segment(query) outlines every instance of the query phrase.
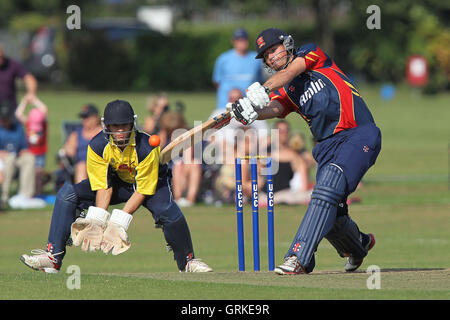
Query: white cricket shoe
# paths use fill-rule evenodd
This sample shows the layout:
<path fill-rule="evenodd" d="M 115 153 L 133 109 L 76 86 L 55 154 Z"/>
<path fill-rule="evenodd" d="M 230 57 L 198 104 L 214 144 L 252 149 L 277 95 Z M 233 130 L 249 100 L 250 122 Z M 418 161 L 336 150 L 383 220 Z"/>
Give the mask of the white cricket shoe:
<path fill-rule="evenodd" d="M 194 203 L 183 197 L 179 199 L 176 202 L 179 207 L 191 207 L 195 204 Z"/>
<path fill-rule="evenodd" d="M 287 258 L 286 258 L 283 264 L 279 266 L 274 269 L 274 272 L 280 275 L 293 275 L 302 274 L 306 273 L 305 270 L 295 255 L 293 255 Z"/>
<path fill-rule="evenodd" d="M 210 267 L 205 263 L 200 260 L 202 259 L 192 259 L 187 262 L 184 272 L 211 272 L 214 270 Z"/>
<path fill-rule="evenodd" d="M 31 250 L 32 256 L 24 254 L 19 259 L 26 265 L 34 270 L 38 271 L 42 271 L 46 273 L 58 273 L 61 266 L 59 263 L 58 265 L 55 255 L 51 254 L 51 253 L 41 249 L 35 249 Z"/>

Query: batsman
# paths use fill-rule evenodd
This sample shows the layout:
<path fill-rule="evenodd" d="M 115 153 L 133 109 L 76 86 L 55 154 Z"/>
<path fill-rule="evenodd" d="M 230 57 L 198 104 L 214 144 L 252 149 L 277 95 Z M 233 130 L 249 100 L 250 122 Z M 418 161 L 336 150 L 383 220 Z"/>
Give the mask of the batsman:
<path fill-rule="evenodd" d="M 325 237 L 342 257 L 346 257 L 345 271 L 352 272 L 359 268 L 368 252 L 376 244 L 374 235 L 361 232 L 348 213 L 347 198 L 355 189 L 368 169 L 375 163 L 381 149 L 381 134 L 368 108 L 352 80 L 336 65 L 332 59 L 315 44 L 306 44 L 295 50 L 293 37 L 276 28 L 270 28 L 261 32 L 256 39 L 257 59 L 263 59 L 263 64 L 272 75 L 264 84 L 254 83 L 247 89 L 247 96 L 227 106 L 234 116 L 244 124 L 248 124 L 257 119 L 283 118 L 293 111 L 306 120 L 317 143 L 313 150 L 313 155 L 317 163 L 316 183 L 311 196 L 311 201 L 295 236 L 285 256 L 284 263 L 273 270 L 279 275 L 293 275 L 313 272 L 315 265 L 315 252 L 321 240 Z"/>
<path fill-rule="evenodd" d="M 66 250 L 66 245 L 71 237 L 74 246 L 80 246 L 83 251 L 92 251 L 100 250 L 107 254 L 118 255 L 128 250 L 131 245 L 127 232 L 129 226 L 137 209 L 142 206 L 149 210 L 157 226 L 161 227 L 168 246 L 172 251 L 179 270 L 185 272 L 208 272 L 213 271 L 208 265 L 195 257 L 189 229 L 185 217 L 173 199 L 170 184 L 171 172 L 167 165 L 159 163 L 160 147 L 150 145 L 148 135 L 137 130 L 137 117 L 128 101 L 114 100 L 106 105 L 102 122 L 103 130 L 90 141 L 87 152 L 87 163 L 88 179 L 74 185 L 68 182 L 64 184 L 57 194 L 51 221 L 46 250 L 38 249 L 32 250 L 32 255 L 23 254 L 20 259 L 24 264 L 35 270 L 41 270 L 47 273 L 57 273 L 60 269 Z M 124 203 L 123 209 L 114 209 L 109 213 L 108 206 Z M 84 216 L 77 213 L 88 210 Z"/>

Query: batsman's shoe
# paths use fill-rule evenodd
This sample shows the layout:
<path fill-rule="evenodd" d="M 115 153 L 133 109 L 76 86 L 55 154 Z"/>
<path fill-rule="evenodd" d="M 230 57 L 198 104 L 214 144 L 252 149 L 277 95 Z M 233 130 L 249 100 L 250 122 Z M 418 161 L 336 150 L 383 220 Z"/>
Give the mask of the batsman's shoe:
<path fill-rule="evenodd" d="M 306 272 L 304 268 L 300 263 L 296 256 L 294 255 L 293 255 L 287 258 L 286 258 L 283 264 L 279 266 L 274 269 L 274 272 L 280 275 L 290 275 L 305 274 Z"/>
<path fill-rule="evenodd" d="M 345 266 L 345 271 L 348 272 L 353 272 L 357 270 L 361 265 L 363 262 L 364 258 L 360 258 L 349 256 L 347 260 L 347 262 Z M 369 234 L 365 235 L 363 233 L 362 243 L 364 248 L 368 251 L 372 249 L 375 244 L 375 238 L 373 234 Z"/>
<path fill-rule="evenodd" d="M 196 273 L 203 272 L 211 272 L 214 270 L 205 263 L 200 260 L 202 259 L 192 259 L 187 262 L 184 272 L 198 272 Z"/>
<path fill-rule="evenodd" d="M 60 269 L 61 265 L 56 261 L 58 260 L 54 257 L 59 254 L 53 254 L 49 252 L 45 251 L 41 249 L 35 249 L 30 251 L 33 255 L 29 255 L 23 254 L 19 259 L 26 265 L 34 270 L 39 271 L 43 271 L 47 273 L 58 273 Z"/>

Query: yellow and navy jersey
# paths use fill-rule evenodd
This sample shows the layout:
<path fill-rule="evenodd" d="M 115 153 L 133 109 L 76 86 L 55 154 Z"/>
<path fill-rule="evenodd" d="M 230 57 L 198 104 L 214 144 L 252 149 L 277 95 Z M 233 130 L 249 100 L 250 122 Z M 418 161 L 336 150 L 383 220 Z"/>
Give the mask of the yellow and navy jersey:
<path fill-rule="evenodd" d="M 279 117 L 284 118 L 289 112 L 297 112 L 306 120 L 315 139 L 320 141 L 338 132 L 358 126 L 374 122 L 372 115 L 352 81 L 348 78 L 327 54 L 314 44 L 307 44 L 297 50 L 295 56 L 305 58 L 306 71 L 295 78 L 281 89 L 274 91 L 271 95 L 271 99 L 279 101 L 285 108 L 284 114 Z"/>
<path fill-rule="evenodd" d="M 104 133 L 100 132 L 89 142 L 87 153 L 87 168 L 88 176 L 92 191 L 109 188 L 108 179 L 109 175 L 113 173 L 123 181 L 127 183 L 135 185 L 135 190 L 144 195 L 152 195 L 155 193 L 160 171 L 165 171 L 159 166 L 160 146 L 154 147 L 150 146 L 148 140 L 149 136 L 145 133 L 136 131 L 131 134 L 129 143 L 123 151 L 118 147 L 112 143 L 112 138 L 108 141 Z"/>

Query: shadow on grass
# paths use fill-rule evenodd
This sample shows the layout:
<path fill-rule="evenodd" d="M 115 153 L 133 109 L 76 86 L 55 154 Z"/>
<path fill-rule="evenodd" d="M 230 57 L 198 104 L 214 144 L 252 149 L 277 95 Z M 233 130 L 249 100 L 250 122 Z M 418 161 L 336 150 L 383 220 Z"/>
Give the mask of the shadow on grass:
<path fill-rule="evenodd" d="M 385 269 L 380 269 L 380 272 L 418 272 L 437 271 L 441 271 L 448 270 L 450 273 L 450 269 L 444 268 L 383 268 Z M 310 275 L 319 274 L 347 274 L 352 275 L 350 274 L 366 273 L 366 270 L 361 269 L 353 272 L 337 271 L 315 271 L 310 274 Z"/>
<path fill-rule="evenodd" d="M 445 268 L 388 268 L 386 269 L 382 269 L 379 271 L 384 272 L 403 272 L 408 271 L 406 272 L 423 271 L 436 271 L 449 270 Z"/>

